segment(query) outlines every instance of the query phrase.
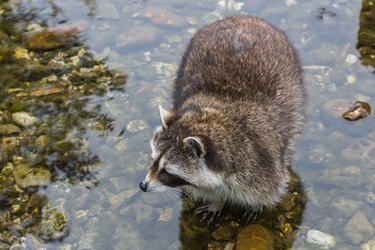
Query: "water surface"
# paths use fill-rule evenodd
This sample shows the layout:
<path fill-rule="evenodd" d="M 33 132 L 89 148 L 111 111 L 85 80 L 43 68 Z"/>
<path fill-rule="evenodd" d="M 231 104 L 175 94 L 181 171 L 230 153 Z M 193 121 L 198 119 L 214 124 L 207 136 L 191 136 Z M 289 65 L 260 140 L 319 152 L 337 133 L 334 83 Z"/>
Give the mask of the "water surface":
<path fill-rule="evenodd" d="M 225 0 L 198 1 L 194 0 L 122 1 L 113 0 L 109 1 L 22 1 L 10 1 L 2 7 L 3 29 L 9 42 L 2 42 L 2 51 L 8 48 L 14 53 L 26 43 L 20 36 L 46 28 L 70 39 L 62 41 L 64 46 L 48 50 L 26 47 L 29 58 L 20 59 L 1 51 L 3 70 L 0 80 L 5 87 L 1 89 L 1 124 L 13 123 L 6 118 L 17 112 L 25 111 L 42 120 L 44 125 L 39 123 L 21 128 L 21 132 L 2 136 L 2 153 L 8 140 L 20 145 L 0 160 L 2 170 L 11 162 L 15 167 L 32 162 L 32 168 L 47 168 L 51 177 L 38 188 L 26 186 L 19 191 L 3 191 L 0 201 L 5 202 L 0 211 L 2 218 L 11 216 L 10 224 L 0 224 L 3 231 L 1 238 L 3 248 L 17 245 L 29 249 L 208 249 L 222 249 L 236 242 L 236 233 L 242 229 L 241 217 L 230 214 L 220 224 L 207 227 L 191 214 L 191 205 L 174 196 L 146 194 L 139 192 L 138 184 L 144 177 L 151 162 L 149 142 L 153 129 L 160 124 L 158 106 L 171 107 L 171 87 L 181 57 L 190 38 L 203 25 L 232 14 L 252 14 L 266 19 L 286 32 L 299 52 L 309 96 L 308 119 L 304 135 L 298 146 L 294 168 L 297 175 L 291 188 L 292 192 L 279 208 L 266 210 L 255 222 L 265 227 L 273 235 L 276 248 L 310 249 L 316 247 L 307 242 L 308 231 L 317 230 L 333 237 L 336 243 L 333 249 L 358 249 L 361 245 L 375 239 L 375 181 L 375 133 L 373 116 L 354 122 L 344 121 L 340 115 L 354 101 L 365 101 L 372 104 L 375 93 L 373 68 L 362 65 L 356 47 L 362 1 L 331 0 L 315 1 L 298 0 L 276 1 L 245 0 L 241 1 Z M 63 214 L 64 230 L 60 235 L 48 234 L 42 226 L 50 210 L 55 207 Z M 37 199 L 37 211 L 31 223 L 26 225 L 21 213 L 13 212 L 23 195 L 28 201 Z M 33 76 L 30 61 L 42 57 L 51 68 L 50 62 L 60 57 L 64 67 L 43 73 L 39 67 Z M 39 150 L 34 141 L 42 135 L 46 135 L 53 141 L 51 150 Z M 229 223 L 230 238 L 215 236 L 214 231 Z M 37 95 L 39 89 L 55 89 L 56 94 L 26 97 L 19 94 Z M 12 62 L 21 65 L 15 72 L 10 72 Z M 64 73 L 69 74 L 69 82 L 64 80 Z M 92 77 L 86 72 L 97 72 Z M 100 75 L 101 81 L 92 80 Z M 14 73 L 10 78 L 6 73 Z M 54 74 L 60 82 L 58 86 Z M 58 92 L 61 87 L 64 94 Z"/>

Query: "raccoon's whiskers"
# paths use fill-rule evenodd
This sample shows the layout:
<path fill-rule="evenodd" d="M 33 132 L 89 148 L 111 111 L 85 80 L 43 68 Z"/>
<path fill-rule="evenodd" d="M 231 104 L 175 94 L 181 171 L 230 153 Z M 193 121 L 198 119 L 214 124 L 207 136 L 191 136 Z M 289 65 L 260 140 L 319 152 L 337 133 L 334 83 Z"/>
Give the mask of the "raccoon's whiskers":
<path fill-rule="evenodd" d="M 170 196 L 180 198 L 180 192 L 177 190 L 173 188 L 166 187 L 165 190 L 165 194 L 170 195 Z"/>

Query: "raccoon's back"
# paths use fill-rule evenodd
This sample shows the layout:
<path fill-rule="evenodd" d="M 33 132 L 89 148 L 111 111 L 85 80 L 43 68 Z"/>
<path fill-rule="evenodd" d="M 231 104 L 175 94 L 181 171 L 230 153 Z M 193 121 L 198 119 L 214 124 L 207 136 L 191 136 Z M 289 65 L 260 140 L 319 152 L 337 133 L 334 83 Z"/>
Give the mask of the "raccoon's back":
<path fill-rule="evenodd" d="M 227 98 L 239 101 L 265 102 L 270 101 L 284 103 L 288 99 L 299 99 L 295 102 L 303 103 L 303 87 L 300 75 L 300 69 L 297 55 L 284 33 L 258 18 L 250 16 L 232 16 L 203 27 L 191 40 L 184 55 L 175 81 L 174 100 L 174 107 L 178 108 L 190 97 L 202 93 L 220 98 Z"/>

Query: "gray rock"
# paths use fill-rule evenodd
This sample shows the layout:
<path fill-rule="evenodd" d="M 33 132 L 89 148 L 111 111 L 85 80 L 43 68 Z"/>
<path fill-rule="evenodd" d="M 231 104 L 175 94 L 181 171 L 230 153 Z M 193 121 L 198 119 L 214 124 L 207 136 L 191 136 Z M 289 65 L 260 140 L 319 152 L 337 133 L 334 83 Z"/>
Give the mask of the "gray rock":
<path fill-rule="evenodd" d="M 367 241 L 369 237 L 374 235 L 375 231 L 373 227 L 366 217 L 364 213 L 362 212 L 357 212 L 349 221 L 346 226 L 345 225 L 344 232 L 345 236 L 349 239 L 352 244 L 357 245 L 364 242 L 366 239 Z"/>
<path fill-rule="evenodd" d="M 347 147 L 341 153 L 344 158 L 351 160 L 356 160 L 364 162 L 371 162 L 375 161 L 375 156 L 373 153 L 375 149 L 375 143 L 371 140 L 364 138 L 360 139 L 358 139 L 353 142 Z"/>
<path fill-rule="evenodd" d="M 356 63 L 358 60 L 357 56 L 356 56 L 352 54 L 348 54 L 346 58 L 345 57 L 345 62 L 351 65 L 352 64 Z"/>
<path fill-rule="evenodd" d="M 93 249 L 93 244 L 94 240 L 97 236 L 97 234 L 95 233 L 88 233 L 81 237 L 79 242 L 78 243 L 77 249 L 80 250 L 88 250 Z"/>
<path fill-rule="evenodd" d="M 239 2 L 231 0 L 222 0 L 217 3 L 217 10 L 222 11 L 240 11 L 245 3 L 243 2 Z"/>
<path fill-rule="evenodd" d="M 357 211 L 361 204 L 362 203 L 354 200 L 346 199 L 342 197 L 340 197 L 332 203 L 333 207 L 340 211 L 348 217 L 351 216 Z"/>
<path fill-rule="evenodd" d="M 114 19 L 116 20 L 120 18 L 119 14 L 116 8 L 112 3 L 104 1 L 100 1 L 96 4 L 98 4 L 99 15 L 98 16 L 99 18 L 108 19 Z"/>
<path fill-rule="evenodd" d="M 334 100 L 330 100 L 323 104 L 322 109 L 323 112 L 328 116 L 332 117 L 337 118 L 341 117 L 343 113 L 347 111 L 351 104 L 351 101 L 346 99 L 332 99 Z"/>
<path fill-rule="evenodd" d="M 307 232 L 306 241 L 310 244 L 312 244 L 318 246 L 323 249 L 329 249 L 333 248 L 336 244 L 335 238 L 333 236 L 323 232 L 316 230 L 310 230 Z"/>
<path fill-rule="evenodd" d="M 166 27 L 180 28 L 186 24 L 186 22 L 182 17 L 182 15 L 178 15 L 170 11 L 165 8 L 155 7 L 156 6 L 152 6 L 147 8 L 141 16 L 150 20 L 153 24 Z"/>
<path fill-rule="evenodd" d="M 333 156 L 331 152 L 320 145 L 317 145 L 316 147 L 309 151 L 309 159 L 313 162 L 318 164 L 322 164 L 324 165 L 332 162 L 333 160 Z"/>
<path fill-rule="evenodd" d="M 135 212 L 135 218 L 137 223 L 138 223 L 142 221 L 147 221 L 153 219 L 155 215 L 155 211 L 153 207 L 148 205 L 142 205 L 140 204 L 137 206 L 133 208 L 136 208 L 134 212 Z"/>
<path fill-rule="evenodd" d="M 136 193 L 140 190 L 137 188 L 131 188 L 133 189 L 126 190 L 117 194 L 114 195 L 109 198 L 109 202 L 114 210 L 117 210 L 125 201 L 126 200 L 130 198 Z"/>
<path fill-rule="evenodd" d="M 129 28 L 123 33 L 118 36 L 116 40 L 116 48 L 125 49 L 132 46 L 135 46 L 147 44 L 152 42 L 156 40 L 157 35 L 154 28 L 153 28 L 149 26 L 141 25 L 137 25 L 137 26 Z"/>
<path fill-rule="evenodd" d="M 29 113 L 25 112 L 17 112 L 12 114 L 12 118 L 15 124 L 25 127 L 30 126 L 34 124 L 38 121 L 38 118 L 34 116 Z"/>
<path fill-rule="evenodd" d="M 342 168 L 342 167 L 330 169 L 325 170 L 322 179 L 328 183 L 339 186 L 339 187 L 346 188 L 349 186 L 357 186 L 363 184 L 364 181 L 362 173 L 361 168 L 360 168 L 356 166 L 349 166 Z"/>

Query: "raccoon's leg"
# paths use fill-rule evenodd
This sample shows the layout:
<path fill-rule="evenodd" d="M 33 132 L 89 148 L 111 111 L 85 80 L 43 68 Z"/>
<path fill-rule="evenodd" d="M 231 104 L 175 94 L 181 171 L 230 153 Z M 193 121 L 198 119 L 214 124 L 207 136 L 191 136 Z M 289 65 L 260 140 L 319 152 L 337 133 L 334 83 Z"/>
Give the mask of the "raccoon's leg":
<path fill-rule="evenodd" d="M 221 200 L 216 200 L 218 201 L 214 201 L 207 205 L 202 206 L 197 208 L 195 212 L 197 214 L 201 214 L 203 215 L 201 221 L 207 220 L 208 222 L 208 224 L 210 224 L 220 217 L 221 213 L 221 211 L 223 208 L 225 204 L 225 202 Z"/>

